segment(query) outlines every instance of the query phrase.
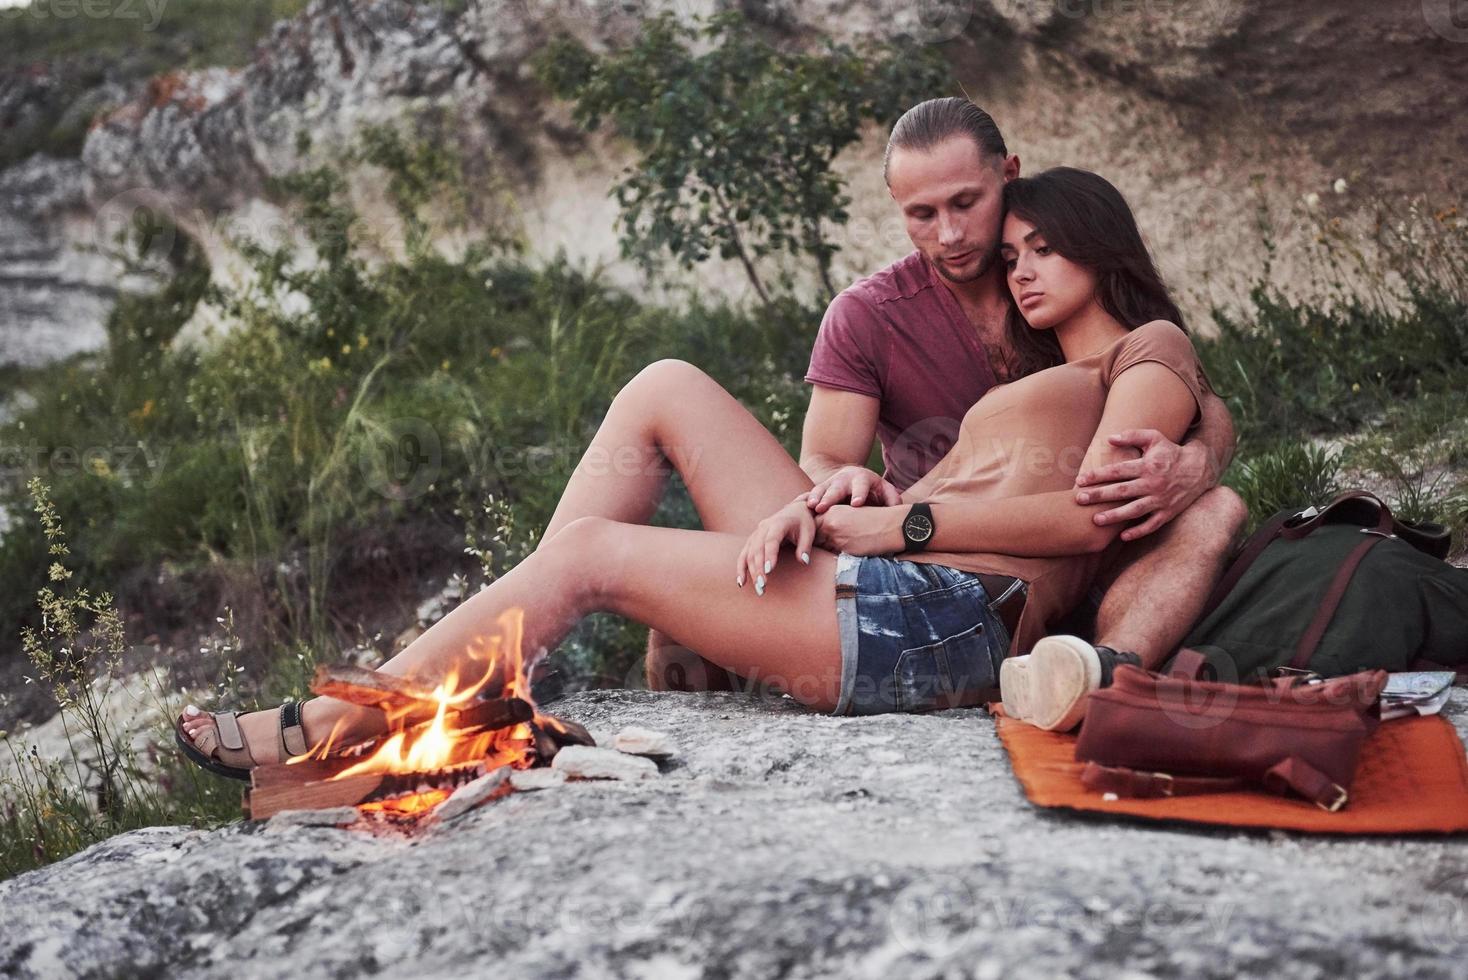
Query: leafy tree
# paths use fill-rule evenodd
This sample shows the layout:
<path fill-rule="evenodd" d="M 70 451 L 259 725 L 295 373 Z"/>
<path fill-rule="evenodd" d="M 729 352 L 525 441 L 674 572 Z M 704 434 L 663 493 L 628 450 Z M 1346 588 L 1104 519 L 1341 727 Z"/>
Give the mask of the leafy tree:
<path fill-rule="evenodd" d="M 606 120 L 638 149 L 642 159 L 614 187 L 621 212 L 623 254 L 652 269 L 666 251 L 687 269 L 715 254 L 740 261 L 756 293 L 768 304 L 771 294 L 756 269 L 756 259 L 778 252 L 813 257 L 827 294 L 835 293 L 828 270 L 837 248 L 823 233 L 822 222 L 845 224 L 849 201 L 831 164 L 842 150 L 859 139 L 864 122 L 888 123 L 914 102 L 942 91 L 948 73 L 936 49 L 906 43 L 858 48 L 826 42 L 816 53 L 784 51 L 765 41 L 739 13 L 728 13 L 686 25 L 669 13 L 646 21 L 637 40 L 625 49 L 598 56 L 573 39 L 558 39 L 541 52 L 536 66 L 540 79 L 557 95 L 574 101 L 577 124 L 594 131 Z"/>

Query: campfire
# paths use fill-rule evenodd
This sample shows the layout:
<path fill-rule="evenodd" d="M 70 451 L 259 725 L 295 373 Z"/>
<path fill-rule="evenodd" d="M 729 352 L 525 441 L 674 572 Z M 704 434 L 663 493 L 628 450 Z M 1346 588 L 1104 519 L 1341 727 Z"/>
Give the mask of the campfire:
<path fill-rule="evenodd" d="M 573 745 L 594 746 L 594 740 L 582 726 L 539 711 L 530 693 L 529 665 L 521 652 L 522 612 L 513 609 L 500 617 L 498 635 L 469 652 L 476 676 L 465 679 L 455 672 L 431 689 L 411 680 L 352 666 L 320 666 L 309 688 L 315 693 L 382 710 L 388 721 L 388 732 L 364 745 L 336 751 L 340 733 L 337 729 L 307 752 L 279 764 L 255 768 L 244 804 L 249 817 L 258 821 L 284 811 L 355 807 L 359 815 L 394 823 L 411 822 L 435 809 L 460 787 L 482 779 L 491 790 L 511 771 L 549 765 L 562 748 Z"/>

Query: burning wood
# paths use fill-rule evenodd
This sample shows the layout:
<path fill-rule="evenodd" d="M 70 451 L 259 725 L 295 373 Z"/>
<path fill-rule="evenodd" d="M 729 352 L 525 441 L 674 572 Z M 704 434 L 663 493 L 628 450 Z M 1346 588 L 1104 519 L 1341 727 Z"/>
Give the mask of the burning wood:
<path fill-rule="evenodd" d="M 335 778 L 296 780 L 287 778 L 280 770 L 296 769 L 292 766 L 261 767 L 255 771 L 257 776 L 266 768 L 274 771 L 262 781 L 253 780 L 249 796 L 250 817 L 256 820 L 265 819 L 283 810 L 316 809 L 348 805 L 355 806 L 409 796 L 437 796 L 423 808 L 431 807 L 457 788 L 481 775 L 482 767 L 476 763 L 433 772 L 415 773 L 365 773 Z"/>
<path fill-rule="evenodd" d="M 500 617 L 499 635 L 476 645 L 467 660 L 483 667 L 480 678 L 462 685 L 454 672 L 435 688 L 397 676 L 345 665 L 319 667 L 310 687 L 315 693 L 384 711 L 389 731 L 369 744 L 333 754 L 337 730 L 305 754 L 282 764 L 255 768 L 245 802 L 249 817 L 258 820 L 283 811 L 352 806 L 365 813 L 377 812 L 390 817 L 415 817 L 439 805 L 457 788 L 495 770 L 503 770 L 501 781 L 513 771 L 548 766 L 564 746 L 595 746 L 593 737 L 581 725 L 538 712 L 530 695 L 528 665 L 520 654 L 521 622 L 519 609 Z"/>
<path fill-rule="evenodd" d="M 438 703 L 433 689 L 421 687 L 406 679 L 356 666 L 354 665 L 319 665 L 309 687 L 314 693 L 365 706 L 379 708 L 391 716 L 405 717 L 417 716 L 431 718 L 436 711 Z"/>

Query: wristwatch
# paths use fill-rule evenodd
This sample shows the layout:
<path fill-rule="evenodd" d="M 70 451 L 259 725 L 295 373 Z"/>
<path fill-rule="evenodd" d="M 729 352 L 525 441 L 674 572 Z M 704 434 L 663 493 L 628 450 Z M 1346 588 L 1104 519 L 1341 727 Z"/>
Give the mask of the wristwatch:
<path fill-rule="evenodd" d="M 918 552 L 925 549 L 935 530 L 935 525 L 930 506 L 926 503 L 914 503 L 902 525 L 902 531 L 905 543 L 904 553 Z"/>

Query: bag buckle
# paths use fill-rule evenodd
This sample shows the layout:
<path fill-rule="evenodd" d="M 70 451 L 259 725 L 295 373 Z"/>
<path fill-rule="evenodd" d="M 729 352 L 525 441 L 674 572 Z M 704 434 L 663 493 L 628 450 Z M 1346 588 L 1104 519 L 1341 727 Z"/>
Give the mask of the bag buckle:
<path fill-rule="evenodd" d="M 1394 539 L 1398 536 L 1395 534 L 1388 534 L 1374 528 L 1362 528 L 1360 533 L 1371 535 L 1375 535 L 1389 539 Z"/>
<path fill-rule="evenodd" d="M 1174 779 L 1171 774 L 1163 772 L 1151 772 L 1147 774 L 1152 780 L 1162 780 L 1160 795 L 1164 797 L 1174 797 Z"/>
<path fill-rule="evenodd" d="M 1349 798 L 1348 793 L 1345 789 L 1337 784 L 1331 784 L 1337 795 L 1335 799 L 1328 805 L 1317 801 L 1316 805 L 1325 811 L 1333 813 L 1338 811 L 1345 806 Z"/>
<path fill-rule="evenodd" d="M 1279 678 L 1294 676 L 1302 683 L 1313 684 L 1323 682 L 1324 677 L 1314 670 L 1283 665 L 1275 668 L 1275 676 Z"/>

